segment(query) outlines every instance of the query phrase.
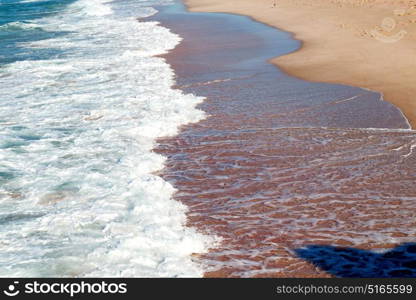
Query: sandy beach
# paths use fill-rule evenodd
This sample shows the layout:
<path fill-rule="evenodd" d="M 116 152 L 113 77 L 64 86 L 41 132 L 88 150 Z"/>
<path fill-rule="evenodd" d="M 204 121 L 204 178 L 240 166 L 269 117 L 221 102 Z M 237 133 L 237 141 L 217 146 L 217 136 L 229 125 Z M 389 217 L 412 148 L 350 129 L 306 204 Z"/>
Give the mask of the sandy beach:
<path fill-rule="evenodd" d="M 356 0 L 232 0 L 227 1 L 213 0 L 186 0 L 185 2 L 191 11 L 209 12 L 225 12 L 250 16 L 256 20 L 293 33 L 295 38 L 303 42 L 300 50 L 271 60 L 288 74 L 310 81 L 346 84 L 369 89 L 383 93 L 384 99 L 400 108 L 409 121 L 412 127 L 416 128 L 416 102 L 414 96 L 416 92 L 415 78 L 416 74 L 416 1 Z"/>
<path fill-rule="evenodd" d="M 220 243 L 212 243 L 207 253 L 194 253 L 193 258 L 204 266 L 205 277 L 415 277 L 416 246 L 415 242 L 416 188 L 414 184 L 415 136 L 414 131 L 402 130 L 409 127 L 400 111 L 391 103 L 380 100 L 380 94 L 352 86 L 305 81 L 288 75 L 267 61 L 272 58 L 294 51 L 300 45 L 289 34 L 237 14 L 219 13 L 188 13 L 178 4 L 159 13 L 153 18 L 184 38 L 177 47 L 163 56 L 175 71 L 177 88 L 185 93 L 199 96 L 205 99 L 197 108 L 205 112 L 207 117 L 199 122 L 182 126 L 179 135 L 158 139 L 155 151 L 166 158 L 165 167 L 158 175 L 175 187 L 174 199 L 187 206 L 187 225 L 206 235 L 220 237 Z"/>

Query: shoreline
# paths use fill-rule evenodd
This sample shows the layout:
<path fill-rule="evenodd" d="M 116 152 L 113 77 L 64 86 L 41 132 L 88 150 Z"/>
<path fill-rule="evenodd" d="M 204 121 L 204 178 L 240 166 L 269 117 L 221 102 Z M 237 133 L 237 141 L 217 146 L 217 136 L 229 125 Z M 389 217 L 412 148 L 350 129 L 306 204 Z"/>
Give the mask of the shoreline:
<path fill-rule="evenodd" d="M 155 152 L 166 157 L 165 169 L 158 175 L 173 185 L 177 192 L 173 198 L 188 207 L 186 225 L 204 234 L 218 237 L 222 241 L 204 253 L 197 253 L 191 257 L 204 267 L 204 277 L 321 277 L 344 276 L 361 277 L 413 275 L 413 270 L 402 270 L 388 260 L 373 260 L 381 250 L 402 249 L 406 243 L 412 242 L 415 235 L 414 225 L 402 221 L 415 211 L 414 193 L 413 170 L 408 160 L 413 159 L 414 137 L 400 111 L 392 104 L 380 100 L 381 94 L 351 86 L 309 82 L 289 76 L 274 65 L 267 62 L 270 57 L 287 53 L 297 45 L 288 34 L 245 16 L 227 13 L 187 13 L 180 4 L 167 8 L 154 19 L 182 37 L 182 42 L 174 49 L 163 56 L 176 72 L 176 87 L 184 92 L 206 98 L 197 107 L 207 113 L 207 118 L 195 123 L 182 126 L 179 135 L 158 139 Z M 337 258 L 334 264 L 320 265 L 321 258 L 314 253 L 317 248 L 327 259 Z M 369 259 L 364 261 L 365 268 L 353 258 L 364 254 Z M 388 263 L 391 267 L 380 271 L 378 263 Z M 339 250 L 346 248 L 347 257 L 339 256 Z M 385 174 L 390 174 L 386 182 Z"/>
<path fill-rule="evenodd" d="M 330 1 L 320 0 L 316 1 L 302 0 L 289 2 L 285 0 L 278 0 L 276 7 L 272 6 L 273 2 L 269 0 L 232 0 L 225 3 L 218 0 L 184 0 L 185 5 L 191 12 L 220 12 L 248 16 L 254 20 L 286 32 L 300 42 L 299 48 L 293 52 L 285 55 L 272 58 L 270 62 L 287 74 L 303 80 L 348 85 L 379 92 L 384 100 L 398 107 L 412 128 L 416 128 L 416 101 L 413 101 L 413 96 L 416 92 L 416 86 L 411 83 L 416 74 L 416 62 L 413 58 L 412 47 L 416 47 L 415 39 L 416 33 L 416 22 L 408 16 L 396 15 L 399 8 L 409 13 L 408 7 L 390 0 L 387 4 L 375 0 L 363 6 L 351 5 L 363 1 Z M 385 29 L 387 37 L 393 37 L 393 32 L 406 32 L 404 37 L 395 42 L 384 42 L 378 36 L 374 37 L 374 28 L 379 29 L 381 24 L 381 33 Z M 397 21 L 387 30 L 385 19 Z M 308 21 L 302 22 L 296 21 L 306 16 Z M 390 54 L 395 52 L 401 54 L 396 56 Z"/>

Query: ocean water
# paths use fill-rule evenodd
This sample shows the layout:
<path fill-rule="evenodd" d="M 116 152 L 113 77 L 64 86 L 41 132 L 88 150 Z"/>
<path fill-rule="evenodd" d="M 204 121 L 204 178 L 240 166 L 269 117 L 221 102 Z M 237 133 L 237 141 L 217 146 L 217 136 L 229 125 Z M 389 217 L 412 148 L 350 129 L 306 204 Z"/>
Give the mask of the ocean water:
<path fill-rule="evenodd" d="M 153 6 L 171 4 L 165 0 L 118 0 L 111 2 L 104 0 L 1 0 L 0 5 L 0 276 L 200 276 L 203 272 L 201 266 L 192 261 L 191 254 L 204 252 L 210 239 L 184 226 L 186 207 L 171 198 L 175 188 L 154 173 L 163 167 L 166 158 L 152 151 L 157 137 L 176 135 L 179 125 L 200 120 L 206 116 L 194 107 L 204 99 L 171 88 L 174 83 L 174 73 L 164 59 L 154 55 L 165 53 L 180 43 L 181 38 L 156 22 L 136 19 L 156 14 Z"/>
<path fill-rule="evenodd" d="M 208 98 L 200 106 L 210 117 L 183 128 L 178 136 L 163 139 L 156 151 L 168 155 L 167 167 L 162 174 L 180 191 L 174 197 L 189 207 L 188 224 L 210 234 L 215 234 L 223 238 L 222 242 L 199 257 L 203 262 L 207 277 L 326 277 L 330 276 L 363 277 L 416 277 L 415 261 L 416 211 L 416 131 L 409 129 L 409 124 L 399 109 L 384 100 L 382 94 L 357 87 L 303 81 L 287 75 L 267 62 L 269 58 L 296 50 L 299 45 L 289 34 L 237 15 L 196 13 L 183 13 L 179 11 L 174 17 L 171 11 L 161 22 L 182 36 L 185 40 L 166 57 L 178 73 L 177 84 L 183 91 Z"/>

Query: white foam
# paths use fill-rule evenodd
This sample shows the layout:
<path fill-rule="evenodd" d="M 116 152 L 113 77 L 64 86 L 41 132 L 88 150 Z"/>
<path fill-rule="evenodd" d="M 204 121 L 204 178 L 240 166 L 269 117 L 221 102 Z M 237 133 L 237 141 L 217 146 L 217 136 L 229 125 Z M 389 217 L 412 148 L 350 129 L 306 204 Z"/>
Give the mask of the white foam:
<path fill-rule="evenodd" d="M 34 24 L 27 23 L 23 22 L 15 21 L 17 22 L 11 22 L 1 25 L 0 26 L 0 30 L 10 30 L 11 28 L 22 29 L 37 29 L 38 27 Z"/>
<path fill-rule="evenodd" d="M 397 107 L 396 107 L 401 114 L 403 118 L 406 122 L 407 128 L 408 126 L 407 130 L 413 130 L 409 120 L 405 115 L 401 109 Z M 378 93 L 380 95 L 379 100 L 382 101 L 386 102 L 386 100 L 384 98 L 384 93 L 382 92 L 375 91 L 368 88 L 361 88 L 361 89 L 375 93 Z"/>
<path fill-rule="evenodd" d="M 61 37 L 20 45 L 29 48 L 61 49 L 65 55 L 47 60 L 14 62 L 3 69 L 0 93 L 0 171 L 13 177 L 0 186 L 0 276 L 197 276 L 202 276 L 203 268 L 191 260 L 191 254 L 204 252 L 213 239 L 184 226 L 186 207 L 171 198 L 175 190 L 171 185 L 152 173 L 163 168 L 165 158 L 151 151 L 157 137 L 177 134 L 179 125 L 204 119 L 204 113 L 194 107 L 204 99 L 171 88 L 174 84 L 174 73 L 164 59 L 152 55 L 166 53 L 180 42 L 180 37 L 155 22 L 137 22 L 136 18 L 155 13 L 148 5 L 157 1 L 129 2 L 129 14 L 135 6 L 135 17 L 118 16 L 105 0 L 80 0 L 68 7 L 66 13 L 38 20 L 31 25 L 50 31 L 66 31 L 71 33 Z M 124 2 L 118 2 L 116 8 L 122 11 Z"/>

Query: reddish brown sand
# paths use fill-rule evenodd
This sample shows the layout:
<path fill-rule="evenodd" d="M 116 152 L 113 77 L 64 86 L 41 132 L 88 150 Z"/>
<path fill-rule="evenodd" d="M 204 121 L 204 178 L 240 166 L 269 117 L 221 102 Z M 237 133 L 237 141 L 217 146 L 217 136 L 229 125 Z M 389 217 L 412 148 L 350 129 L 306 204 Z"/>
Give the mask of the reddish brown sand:
<path fill-rule="evenodd" d="M 180 153 L 184 159 L 170 159 L 165 177 L 174 182 L 179 191 L 175 196 L 189 207 L 189 225 L 195 226 L 206 233 L 215 233 L 224 239 L 222 245 L 201 257 L 210 269 L 206 276 L 281 277 L 318 277 L 329 276 L 303 259 L 298 258 L 294 251 L 302 246 L 313 245 L 332 245 L 370 250 L 391 248 L 403 242 L 414 241 L 416 222 L 416 211 L 414 173 L 407 165 L 415 160 L 403 156 L 409 152 L 409 145 L 391 155 L 390 150 L 412 141 L 409 134 L 339 130 L 324 131 L 319 129 L 293 129 L 287 130 L 241 132 L 225 136 L 202 137 L 182 135 L 180 139 L 161 146 L 164 154 Z M 191 129 L 196 135 L 199 125 L 221 130 L 218 119 L 212 118 Z M 354 274 L 362 275 L 374 266 L 358 266 L 353 268 Z"/>
<path fill-rule="evenodd" d="M 222 242 L 205 254 L 195 254 L 195 259 L 206 266 L 206 277 L 319 277 L 342 276 L 416 276 L 415 246 L 402 244 L 415 241 L 416 229 L 416 154 L 416 137 L 414 132 L 394 129 L 365 129 L 365 127 L 406 127 L 405 121 L 397 110 L 387 103 L 379 100 L 379 95 L 358 89 L 332 85 L 313 84 L 288 77 L 255 55 L 268 55 L 267 47 L 274 48 L 260 37 L 267 30 L 261 26 L 250 32 L 254 23 L 247 20 L 241 22 L 230 17 L 185 14 L 162 19 L 162 22 L 184 37 L 184 42 L 166 57 L 178 75 L 178 88 L 207 98 L 200 108 L 207 112 L 208 117 L 199 123 L 183 127 L 180 136 L 160 140 L 157 151 L 168 157 L 162 176 L 177 188 L 176 198 L 188 206 L 188 225 L 196 228 L 204 233 L 222 237 Z M 286 37 L 279 42 L 282 47 L 290 40 Z M 382 250 L 391 251 L 381 255 L 376 252 Z M 246 41 L 245 47 L 241 47 L 240 39 Z M 225 48 L 234 55 L 226 55 Z"/>

